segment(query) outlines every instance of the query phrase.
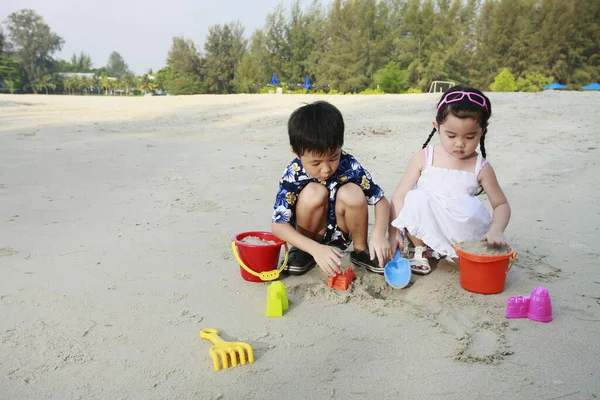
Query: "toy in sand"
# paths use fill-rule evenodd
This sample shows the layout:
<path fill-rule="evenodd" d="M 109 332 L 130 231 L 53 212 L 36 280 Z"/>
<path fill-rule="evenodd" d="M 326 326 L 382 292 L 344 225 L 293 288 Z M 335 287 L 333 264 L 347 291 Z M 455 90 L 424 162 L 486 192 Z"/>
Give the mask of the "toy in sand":
<path fill-rule="evenodd" d="M 255 245 L 271 245 L 275 244 L 275 242 L 271 240 L 264 240 L 258 237 L 254 236 L 248 236 L 244 238 L 239 241 L 246 244 Z"/>
<path fill-rule="evenodd" d="M 469 253 L 479 255 L 492 256 L 505 255 L 513 252 L 510 247 L 503 245 L 491 245 L 486 242 L 488 241 L 474 240 L 470 240 L 457 243 L 457 247 L 462 250 Z"/>

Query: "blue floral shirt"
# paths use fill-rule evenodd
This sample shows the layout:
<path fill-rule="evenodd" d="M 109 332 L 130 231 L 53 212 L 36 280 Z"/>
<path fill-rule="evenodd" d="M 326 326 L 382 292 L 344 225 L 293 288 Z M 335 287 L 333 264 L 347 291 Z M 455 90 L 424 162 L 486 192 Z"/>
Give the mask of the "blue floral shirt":
<path fill-rule="evenodd" d="M 298 158 L 293 159 L 285 170 L 280 181 L 279 190 L 276 196 L 272 218 L 272 222 L 283 223 L 288 223 L 295 227 L 295 207 L 298 196 L 301 191 L 308 183 L 315 182 L 325 185 L 328 189 L 330 194 L 329 201 L 329 209 L 328 228 L 335 226 L 335 198 L 338 188 L 347 183 L 353 183 L 361 187 L 369 205 L 375 205 L 384 195 L 384 190 L 374 182 L 368 171 L 350 154 L 342 150 L 338 169 L 325 182 L 314 178 L 307 173 Z"/>

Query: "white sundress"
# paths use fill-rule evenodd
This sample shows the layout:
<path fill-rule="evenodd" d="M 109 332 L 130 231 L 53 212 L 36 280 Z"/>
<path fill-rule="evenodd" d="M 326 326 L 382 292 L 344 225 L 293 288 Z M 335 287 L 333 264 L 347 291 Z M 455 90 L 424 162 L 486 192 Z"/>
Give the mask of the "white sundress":
<path fill-rule="evenodd" d="M 420 176 L 414 189 L 407 193 L 402 210 L 392 224 L 402 232 L 406 228 L 410 234 L 422 240 L 430 248 L 442 256 L 458 257 L 452 245 L 462 241 L 481 239 L 489 230 L 492 218 L 486 208 L 475 196 L 479 186 L 478 175 L 486 162 L 479 152 L 474 172 L 437 167 L 433 166 L 433 158 L 434 148 L 431 144 L 425 151 L 426 165 Z"/>

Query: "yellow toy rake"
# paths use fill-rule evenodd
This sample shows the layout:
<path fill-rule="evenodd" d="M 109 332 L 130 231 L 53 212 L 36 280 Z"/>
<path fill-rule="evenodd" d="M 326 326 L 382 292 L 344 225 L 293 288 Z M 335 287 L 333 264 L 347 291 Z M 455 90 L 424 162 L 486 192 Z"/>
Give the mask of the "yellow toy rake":
<path fill-rule="evenodd" d="M 211 328 L 207 328 L 200 331 L 200 337 L 210 341 L 214 344 L 209 350 L 209 354 L 213 361 L 213 366 L 215 371 L 219 371 L 222 367 L 226 369 L 230 366 L 234 367 L 238 365 L 238 357 L 239 359 L 239 364 L 244 365 L 248 362 L 253 364 L 254 360 L 253 348 L 249 344 L 242 342 L 228 342 L 222 339 L 219 335 L 219 331 Z"/>

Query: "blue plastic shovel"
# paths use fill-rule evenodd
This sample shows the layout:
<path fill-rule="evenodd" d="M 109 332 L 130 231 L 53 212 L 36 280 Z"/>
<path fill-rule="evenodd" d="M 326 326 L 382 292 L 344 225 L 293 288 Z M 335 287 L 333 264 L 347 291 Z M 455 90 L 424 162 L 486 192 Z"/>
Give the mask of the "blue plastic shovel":
<path fill-rule="evenodd" d="M 409 261 L 401 256 L 400 250 L 398 249 L 393 259 L 388 262 L 385 266 L 384 271 L 384 276 L 387 283 L 392 287 L 396 289 L 400 289 L 406 287 L 410 283 L 411 275 L 411 270 Z"/>

